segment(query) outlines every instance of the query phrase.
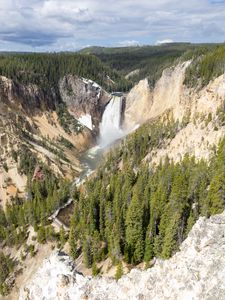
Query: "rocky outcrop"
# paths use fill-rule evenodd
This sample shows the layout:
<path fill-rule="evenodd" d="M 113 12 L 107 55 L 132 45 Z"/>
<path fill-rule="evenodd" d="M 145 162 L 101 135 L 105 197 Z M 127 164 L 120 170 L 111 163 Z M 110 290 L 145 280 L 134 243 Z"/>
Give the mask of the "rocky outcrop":
<path fill-rule="evenodd" d="M 90 80 L 85 79 L 77 77 L 78 76 L 67 75 L 59 82 L 60 94 L 62 99 L 66 104 L 72 114 L 78 119 L 82 121 L 82 117 L 86 116 L 86 118 L 91 117 L 93 128 L 96 127 L 97 129 L 101 120 L 102 114 L 106 105 L 109 101 L 111 97 L 108 93 L 101 88 L 98 84 Z"/>
<path fill-rule="evenodd" d="M 124 125 L 125 129 L 130 130 L 139 124 L 143 124 L 147 120 L 154 118 L 161 115 L 168 110 L 172 110 L 174 115 L 175 119 L 181 119 L 185 113 L 188 100 L 186 96 L 189 92 L 183 84 L 186 69 L 190 63 L 189 61 L 170 68 L 164 70 L 161 77 L 156 84 L 154 89 L 150 89 L 147 79 L 140 81 L 130 92 L 127 97 L 124 121 Z"/>
<path fill-rule="evenodd" d="M 19 300 L 31 299 L 33 300 L 46 299 L 50 300 L 61 299 L 69 299 L 110 300 L 119 299 L 123 300 L 128 299 L 143 299 L 162 300 L 166 299 L 181 300 L 218 300 L 225 299 L 225 284 L 224 280 L 225 272 L 225 213 L 222 214 L 214 216 L 208 219 L 202 217 L 196 223 L 187 238 L 180 247 L 180 251 L 167 261 L 157 260 L 153 267 L 145 271 L 134 269 L 128 274 L 123 276 L 117 283 L 114 279 L 85 277 L 76 272 L 73 264 L 67 255 L 61 254 L 56 252 L 43 262 L 43 264 L 27 285 L 21 288 Z"/>
<path fill-rule="evenodd" d="M 147 79 L 143 79 L 145 80 L 142 80 L 135 86 L 133 88 L 127 96 L 126 99 L 126 103 L 124 115 L 124 119 L 123 126 L 124 130 L 130 132 L 128 131 L 132 130 L 149 119 L 149 111 L 152 105 L 153 97 L 152 91 L 150 89 Z"/>

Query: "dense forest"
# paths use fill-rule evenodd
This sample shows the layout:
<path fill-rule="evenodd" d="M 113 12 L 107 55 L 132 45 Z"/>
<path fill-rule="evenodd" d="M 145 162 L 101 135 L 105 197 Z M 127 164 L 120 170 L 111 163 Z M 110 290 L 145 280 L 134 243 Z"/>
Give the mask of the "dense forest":
<path fill-rule="evenodd" d="M 74 201 L 74 212 L 71 222 L 71 227 L 69 240 L 71 248 L 71 254 L 75 259 L 79 253 L 78 244 L 83 253 L 85 262 L 88 267 L 94 266 L 99 261 L 109 256 L 116 265 L 122 258 L 128 263 L 137 264 L 143 261 L 147 263 L 154 257 L 169 258 L 178 248 L 200 215 L 207 216 L 222 212 L 225 206 L 225 139 L 221 141 L 217 151 L 209 163 L 203 160 L 197 162 L 194 157 L 187 156 L 179 163 L 174 163 L 167 159 L 155 168 L 149 168 L 148 164 L 141 162 L 148 152 L 155 147 L 162 147 L 164 139 L 173 137 L 182 127 L 178 123 L 172 121 L 167 125 L 157 122 L 143 126 L 125 140 L 119 148 L 110 152 L 106 160 L 99 169 L 96 176 L 85 183 L 86 190 L 76 194 Z"/>
<path fill-rule="evenodd" d="M 58 85 L 59 79 L 68 74 L 80 76 L 95 81 L 108 91 L 128 91 L 135 83 L 144 78 L 148 78 L 150 85 L 154 86 L 156 82 L 160 77 L 164 69 L 171 66 L 180 60 L 194 59 L 194 62 L 187 72 L 185 83 L 190 86 L 196 84 L 196 79 L 202 78 L 202 84 L 207 84 L 209 80 L 223 73 L 224 69 L 224 47 L 220 45 L 179 43 L 172 43 L 159 46 L 125 47 L 119 48 L 109 48 L 93 47 L 84 49 L 77 53 L 4 53 L 0 54 L 0 74 L 12 79 L 16 82 L 27 84 L 36 84 L 41 87 L 44 91 L 54 90 L 59 98 Z M 135 70 L 139 70 L 128 79 L 124 76 Z"/>
<path fill-rule="evenodd" d="M 0 74 L 14 80 L 15 82 L 19 82 L 25 84 L 36 84 L 46 91 L 50 89 L 54 88 L 56 93 L 58 93 L 58 83 L 61 78 L 66 75 L 69 74 L 80 76 L 95 81 L 108 91 L 112 91 L 119 90 L 126 91 L 131 87 L 131 83 L 122 76 L 116 71 L 112 69 L 103 63 L 94 55 L 86 55 L 75 53 L 31 53 L 25 54 L 19 53 L 17 54 L 11 53 L 0 55 Z"/>
<path fill-rule="evenodd" d="M 155 146 L 160 146 L 163 138 L 173 136 L 180 127 L 174 122 L 169 127 L 157 124 L 141 128 L 141 133 L 134 134 L 123 142 L 123 146 L 110 152 L 109 156 L 97 172 L 96 176 L 86 182 L 85 189 L 80 192 L 75 189 L 72 194 L 74 201 L 74 212 L 71 218 L 69 240 L 71 256 L 76 259 L 82 250 L 86 267 L 91 267 L 94 275 L 98 273 L 96 263 L 110 256 L 114 264 L 118 264 L 118 273 L 121 273 L 121 259 L 133 265 L 144 261 L 148 264 L 153 257 L 169 258 L 178 248 L 200 215 L 209 216 L 223 211 L 225 206 L 225 139 L 221 141 L 218 149 L 209 163 L 203 160 L 197 162 L 194 157 L 187 156 L 179 163 L 171 162 L 167 159 L 156 168 L 149 168 L 147 164 L 141 162 L 148 150 Z M 70 183 L 57 179 L 51 172 L 43 168 L 45 177 L 42 182 L 33 180 L 29 177 L 27 190 L 28 196 L 27 201 L 23 202 L 19 198 L 14 200 L 13 205 L 7 205 L 5 212 L 0 208 L 0 243 L 11 247 L 26 243 L 28 225 L 33 225 L 37 233 L 37 239 L 38 243 L 44 243 L 48 240 L 55 242 L 62 246 L 66 241 L 66 236 L 62 229 L 58 235 L 56 234 L 47 218 L 57 207 L 66 202 L 71 193 Z M 33 173 L 35 162 L 32 156 L 21 157 L 20 168 L 21 172 Z M 14 263 L 10 258 L 5 256 L 1 253 L 0 267 L 8 270 L 6 275 L 13 269 Z M 3 294 L 8 290 L 3 277 L 0 283 L 0 290 Z M 123 168 L 119 167 L 122 162 Z M 29 249 L 32 254 L 33 249 Z"/>
<path fill-rule="evenodd" d="M 181 162 L 175 163 L 167 158 L 157 166 L 150 167 L 144 159 L 151 150 L 163 147 L 167 139 L 172 139 L 188 122 L 185 117 L 182 123 L 176 122 L 172 119 L 165 121 L 157 119 L 153 122 L 144 124 L 132 134 L 126 137 L 116 148 L 111 150 L 100 165 L 95 175 L 88 180 L 80 190 L 75 187 L 71 188 L 71 183 L 55 176 L 47 166 L 39 163 L 34 153 L 24 146 L 16 153 L 11 154 L 18 162 L 19 172 L 28 176 L 26 199 L 16 197 L 4 211 L 0 209 L 0 244 L 9 247 L 26 245 L 28 227 L 32 225 L 37 233 L 37 243 L 52 241 L 62 248 L 68 237 L 70 248 L 70 254 L 75 260 L 82 251 L 85 265 L 92 268 L 93 275 L 98 275 L 97 263 L 109 257 L 117 267 L 116 278 L 120 277 L 122 273 L 121 263 L 122 259 L 132 266 L 144 261 L 148 267 L 153 257 L 169 258 L 178 248 L 200 215 L 207 216 L 222 212 L 225 206 L 225 139 L 221 140 L 218 149 L 214 148 L 214 155 L 209 162 L 204 160 L 198 161 L 187 154 Z M 70 220 L 70 231 L 67 237 L 62 227 L 59 233 L 55 233 L 48 218 L 56 209 L 67 201 L 69 197 L 73 197 L 74 211 Z M 0 267 L 8 270 L 7 274 L 13 269 L 15 262 L 1 253 Z M 36 180 L 33 175 L 38 164 L 43 174 L 42 180 Z M 0 292 L 4 294 L 8 291 L 4 276 L 0 284 Z M 218 120 L 224 121 L 224 107 L 218 110 Z M 28 250 L 32 256 L 36 254 L 34 248 L 30 246 Z"/>

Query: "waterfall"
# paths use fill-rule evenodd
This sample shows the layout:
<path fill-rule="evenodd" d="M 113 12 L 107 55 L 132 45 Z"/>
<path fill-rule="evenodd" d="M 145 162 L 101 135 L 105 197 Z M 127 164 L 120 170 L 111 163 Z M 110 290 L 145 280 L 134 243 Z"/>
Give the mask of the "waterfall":
<path fill-rule="evenodd" d="M 106 107 L 102 117 L 102 121 L 100 125 L 100 145 L 101 147 L 105 147 L 123 136 L 123 132 L 121 128 L 120 129 L 121 121 L 122 107 L 123 99 L 122 95 L 118 95 L 114 94 L 112 98 Z"/>

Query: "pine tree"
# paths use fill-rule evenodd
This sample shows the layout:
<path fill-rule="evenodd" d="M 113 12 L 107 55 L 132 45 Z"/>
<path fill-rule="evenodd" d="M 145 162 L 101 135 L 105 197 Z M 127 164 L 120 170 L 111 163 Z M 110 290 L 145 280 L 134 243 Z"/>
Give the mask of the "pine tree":
<path fill-rule="evenodd" d="M 63 226 L 64 225 L 61 225 L 60 230 L 60 243 L 62 248 L 65 244 L 66 242 L 66 235 L 65 230 Z"/>
<path fill-rule="evenodd" d="M 143 206 L 141 202 L 139 200 L 135 194 L 132 198 L 132 200 L 128 209 L 126 220 L 126 242 L 131 252 L 132 256 L 132 262 L 135 263 L 141 262 L 144 252 L 143 231 Z"/>
<path fill-rule="evenodd" d="M 93 276 L 97 276 L 98 275 L 100 271 L 97 266 L 95 260 L 92 265 L 92 274 Z"/>
<path fill-rule="evenodd" d="M 44 243 L 46 242 L 46 232 L 45 227 L 41 224 L 38 229 L 37 236 L 37 240 L 38 242 L 43 244 Z"/>
<path fill-rule="evenodd" d="M 144 260 L 145 262 L 149 262 L 154 256 L 154 245 L 153 245 L 154 243 L 152 235 L 150 229 L 150 227 L 149 227 L 146 234 L 145 245 Z"/>
<path fill-rule="evenodd" d="M 121 261 L 120 261 L 117 266 L 115 277 L 115 278 L 117 281 L 122 277 L 123 273 L 123 266 Z"/>
<path fill-rule="evenodd" d="M 83 238 L 82 250 L 84 259 L 85 266 L 87 267 L 91 267 L 93 262 L 93 258 L 91 248 L 91 239 L 88 235 L 87 237 Z"/>

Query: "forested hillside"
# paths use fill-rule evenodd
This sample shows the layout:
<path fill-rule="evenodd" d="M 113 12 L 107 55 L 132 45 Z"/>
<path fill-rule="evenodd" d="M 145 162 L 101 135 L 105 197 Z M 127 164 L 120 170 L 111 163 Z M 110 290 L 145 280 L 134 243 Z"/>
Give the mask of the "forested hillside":
<path fill-rule="evenodd" d="M 70 74 L 79 76 L 93 80 L 108 90 L 128 90 L 131 86 L 129 82 L 115 71 L 104 65 L 96 56 L 70 53 L 55 53 L 48 54 L 44 53 L 18 54 L 9 54 L 0 54 L 0 74 L 14 80 L 16 82 L 24 84 L 36 84 L 46 90 L 53 88 L 58 92 L 57 87 L 59 80 L 66 75 Z"/>
<path fill-rule="evenodd" d="M 183 126 L 171 120 L 167 125 L 157 121 L 143 126 L 130 136 L 116 149 L 111 152 L 95 177 L 89 180 L 85 185 L 86 190 L 76 195 L 74 205 L 74 212 L 71 222 L 70 240 L 71 253 L 75 259 L 78 255 L 77 246 L 81 243 L 84 259 L 87 266 L 93 266 L 97 262 L 110 256 L 115 264 L 122 259 L 129 263 L 137 264 L 143 261 L 149 262 L 154 256 L 168 258 L 174 253 L 200 215 L 208 216 L 223 211 L 225 206 L 225 183 L 224 179 L 225 169 L 225 139 L 222 140 L 217 151 L 209 163 L 203 160 L 196 161 L 194 157 L 187 156 L 179 163 L 174 163 L 166 158 L 165 162 L 154 168 L 142 161 L 148 152 L 155 147 L 163 147 L 165 138 L 173 138 Z"/>
<path fill-rule="evenodd" d="M 191 58 L 197 52 L 201 51 L 202 47 L 205 51 L 213 49 L 216 45 L 203 44 L 175 43 L 170 44 L 166 44 L 157 46 L 147 46 L 127 47 L 115 48 L 93 47 L 82 49 L 81 53 L 89 54 L 93 54 L 99 58 L 103 62 L 112 68 L 120 72 L 121 74 L 126 75 L 133 71 L 137 70 L 130 78 L 133 82 L 137 82 L 144 78 L 148 78 L 151 86 L 153 86 L 160 77 L 164 69 L 173 65 L 178 58 L 183 59 L 182 55 L 185 55 L 185 58 Z"/>
<path fill-rule="evenodd" d="M 213 48 L 215 49 L 204 48 L 200 48 L 201 51 L 196 51 L 192 56 L 193 62 L 187 70 L 186 75 L 185 84 L 189 87 L 198 87 L 200 88 L 207 85 L 210 81 L 216 78 L 221 75 L 225 73 L 225 48 L 224 44 L 219 46 Z"/>

